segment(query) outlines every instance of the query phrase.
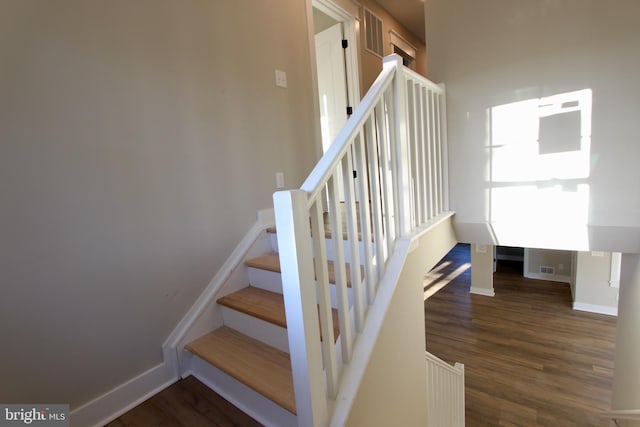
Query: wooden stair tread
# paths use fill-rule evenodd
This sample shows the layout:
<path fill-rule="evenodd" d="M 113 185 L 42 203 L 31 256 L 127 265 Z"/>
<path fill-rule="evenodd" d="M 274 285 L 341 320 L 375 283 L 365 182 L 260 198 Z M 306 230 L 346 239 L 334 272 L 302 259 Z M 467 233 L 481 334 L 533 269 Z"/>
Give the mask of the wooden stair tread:
<path fill-rule="evenodd" d="M 282 294 L 275 293 L 251 286 L 244 288 L 218 299 L 217 302 L 222 305 L 235 310 L 284 328 L 287 328 L 284 301 Z M 337 309 L 332 309 L 334 336 L 335 341 L 339 334 L 339 321 Z"/>
<path fill-rule="evenodd" d="M 283 295 L 250 286 L 218 299 L 217 302 L 222 305 L 284 328 L 286 328 L 286 320 Z"/>
<path fill-rule="evenodd" d="M 268 254 L 253 258 L 245 261 L 245 265 L 249 267 L 280 273 L 281 271 L 279 259 L 279 254 L 275 253 Z"/>
<path fill-rule="evenodd" d="M 230 328 L 224 326 L 203 336 L 188 344 L 185 348 L 211 364 L 294 414 L 296 414 L 296 409 L 290 360 L 288 354 L 260 342 L 242 334 Z"/>
<path fill-rule="evenodd" d="M 250 259 L 245 262 L 247 266 L 264 270 L 281 273 L 281 269 L 280 265 L 279 256 L 276 252 Z M 329 282 L 335 285 L 335 274 L 333 261 L 327 261 L 328 265 Z M 347 286 L 351 287 L 350 265 L 347 263 L 345 264 L 346 270 Z M 361 272 L 361 277 L 364 275 L 364 270 L 362 266 L 360 266 Z"/>

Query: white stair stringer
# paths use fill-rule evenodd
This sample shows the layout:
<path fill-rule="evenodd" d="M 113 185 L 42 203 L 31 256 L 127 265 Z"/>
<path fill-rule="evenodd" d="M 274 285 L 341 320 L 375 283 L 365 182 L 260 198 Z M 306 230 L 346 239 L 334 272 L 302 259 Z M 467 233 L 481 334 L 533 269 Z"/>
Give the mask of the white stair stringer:
<path fill-rule="evenodd" d="M 257 221 L 238 244 L 197 300 L 174 329 L 163 345 L 163 352 L 174 368 L 176 376 L 184 378 L 188 375 L 182 365 L 189 365 L 181 360 L 185 352 L 183 351 L 186 344 L 214 329 L 223 325 L 223 320 L 220 305 L 216 303 L 216 299 L 246 286 L 249 279 L 245 261 L 270 251 L 270 244 L 267 230 L 274 225 L 274 216 L 273 209 L 267 209 L 257 212 Z"/>

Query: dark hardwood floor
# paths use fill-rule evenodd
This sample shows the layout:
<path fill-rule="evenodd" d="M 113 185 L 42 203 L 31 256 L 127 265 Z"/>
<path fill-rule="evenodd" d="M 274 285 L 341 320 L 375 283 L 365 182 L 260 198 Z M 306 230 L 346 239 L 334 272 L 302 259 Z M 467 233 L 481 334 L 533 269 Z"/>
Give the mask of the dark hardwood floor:
<path fill-rule="evenodd" d="M 193 377 L 189 377 L 174 384 L 131 410 L 106 426 L 113 427 L 153 427 L 158 426 L 173 427 L 256 427 L 261 425 L 241 411 Z"/>
<path fill-rule="evenodd" d="M 522 277 L 521 265 L 500 262 L 494 278 L 495 297 L 469 295 L 470 281 L 469 269 L 459 269 L 469 262 L 469 246 L 459 245 L 444 259 L 439 271 L 426 277 L 430 281 L 447 279 L 449 283 L 425 302 L 427 350 L 447 361 L 465 363 L 466 399 L 466 425 L 470 427 L 493 426 L 550 426 L 603 427 L 611 425 L 600 413 L 610 408 L 615 340 L 615 317 L 572 311 L 569 284 L 527 279 Z"/>

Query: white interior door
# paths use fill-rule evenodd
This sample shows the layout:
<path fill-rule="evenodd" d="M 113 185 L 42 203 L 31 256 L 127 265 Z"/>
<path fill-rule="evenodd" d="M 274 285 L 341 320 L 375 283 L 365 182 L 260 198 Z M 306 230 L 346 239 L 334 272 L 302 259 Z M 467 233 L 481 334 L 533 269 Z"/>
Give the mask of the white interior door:
<path fill-rule="evenodd" d="M 329 146 L 347 121 L 347 92 L 345 58 L 342 46 L 343 33 L 342 24 L 339 23 L 315 35 L 319 96 L 323 152 L 326 152 Z"/>

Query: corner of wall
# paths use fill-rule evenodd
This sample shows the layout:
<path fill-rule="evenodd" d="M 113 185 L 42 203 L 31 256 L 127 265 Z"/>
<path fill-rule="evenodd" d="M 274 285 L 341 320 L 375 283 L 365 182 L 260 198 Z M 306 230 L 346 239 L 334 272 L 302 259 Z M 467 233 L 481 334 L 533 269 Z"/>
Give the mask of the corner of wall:
<path fill-rule="evenodd" d="M 87 403 L 71 411 L 70 415 L 71 425 L 78 426 L 102 426 L 110 422 L 177 381 L 178 377 L 171 361 L 166 358 L 164 362 L 146 371 Z"/>

